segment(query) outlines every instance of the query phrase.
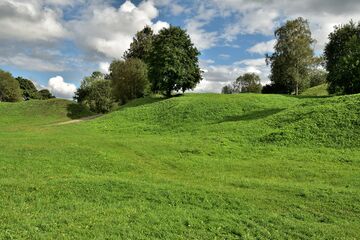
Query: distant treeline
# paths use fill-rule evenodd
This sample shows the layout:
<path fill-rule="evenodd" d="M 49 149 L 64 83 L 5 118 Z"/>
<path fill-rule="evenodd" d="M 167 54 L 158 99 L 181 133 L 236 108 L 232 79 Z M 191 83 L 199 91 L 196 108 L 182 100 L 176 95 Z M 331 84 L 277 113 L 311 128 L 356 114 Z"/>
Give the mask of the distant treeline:
<path fill-rule="evenodd" d="M 360 23 L 356 24 L 352 21 L 344 25 L 336 26 L 334 30 L 329 36 L 329 41 L 325 47 L 323 55 L 316 57 L 314 53 L 314 45 L 315 41 L 312 37 L 308 21 L 302 18 L 288 21 L 282 26 L 275 30 L 276 43 L 274 49 L 274 53 L 270 55 L 266 54 L 266 62 L 271 68 L 271 72 L 270 77 L 271 83 L 262 87 L 260 85 L 259 77 L 255 74 L 246 74 L 238 78 L 233 84 L 225 86 L 221 91 L 227 94 L 245 92 L 280 93 L 283 94 L 293 94 L 297 95 L 308 88 L 327 83 L 329 94 L 349 94 L 360 93 Z"/>
<path fill-rule="evenodd" d="M 14 78 L 11 73 L 4 71 L 0 69 L 0 101 L 7 102 L 14 102 L 23 100 L 38 99 L 44 100 L 47 99 L 54 98 L 50 91 L 46 89 L 38 90 L 32 81 L 21 77 Z"/>

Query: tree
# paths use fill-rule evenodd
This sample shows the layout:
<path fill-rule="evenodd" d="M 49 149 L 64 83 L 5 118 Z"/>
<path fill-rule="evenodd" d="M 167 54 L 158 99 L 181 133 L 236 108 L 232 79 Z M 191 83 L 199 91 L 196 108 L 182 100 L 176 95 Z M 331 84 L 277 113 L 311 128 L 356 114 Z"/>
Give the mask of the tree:
<path fill-rule="evenodd" d="M 231 85 L 225 85 L 222 89 L 222 94 L 233 94 L 234 93 L 233 88 Z"/>
<path fill-rule="evenodd" d="M 118 101 L 122 104 L 124 104 L 133 99 L 143 97 L 148 93 L 150 88 L 150 84 L 148 78 L 148 74 L 147 65 L 139 59 L 131 58 L 124 61 L 121 60 L 117 61 L 113 61 L 110 67 L 110 77 L 112 85 L 114 97 Z"/>
<path fill-rule="evenodd" d="M 38 92 L 39 95 L 39 99 L 44 100 L 55 98 L 48 89 L 43 89 Z"/>
<path fill-rule="evenodd" d="M 106 79 L 106 76 L 100 72 L 93 72 L 91 76 L 84 78 L 79 88 L 78 88 L 74 98 L 79 103 L 85 105 L 90 108 L 91 111 L 98 113 L 105 113 L 110 112 L 114 102 L 112 93 L 111 84 L 110 80 Z"/>
<path fill-rule="evenodd" d="M 133 39 L 133 41 L 130 46 L 129 50 L 125 52 L 124 57 L 125 60 L 132 58 L 135 58 L 140 59 L 144 62 L 148 64 L 153 42 L 154 34 L 152 29 L 148 26 L 146 26 L 143 30 L 139 31 Z"/>
<path fill-rule="evenodd" d="M 360 23 L 356 24 L 351 20 L 347 25 L 336 26 L 334 31 L 329 36 L 329 41 L 325 48 L 324 54 L 326 61 L 326 68 L 328 72 L 327 81 L 329 85 L 329 93 L 351 94 L 360 92 L 360 73 L 359 69 L 360 67 Z"/>
<path fill-rule="evenodd" d="M 314 60 L 314 54 L 312 44 L 315 42 L 312 38 L 308 22 L 302 18 L 299 18 L 291 21 L 287 21 L 285 25 L 282 26 L 275 31 L 275 36 L 277 40 L 275 47 L 274 52 L 271 56 L 267 55 L 267 62 L 271 67 L 271 73 L 270 78 L 273 84 L 277 86 L 272 89 L 277 89 L 289 93 L 294 92 L 297 96 L 300 91 L 304 89 L 308 81 L 309 70 Z"/>
<path fill-rule="evenodd" d="M 0 70 L 0 101 L 11 102 L 21 101 L 21 90 L 19 84 L 19 82 L 15 80 L 11 74 L 2 70 Z"/>
<path fill-rule="evenodd" d="M 201 71 L 198 62 L 199 51 L 194 46 L 189 36 L 185 31 L 178 27 L 171 26 L 171 28 L 163 29 L 154 37 L 152 50 L 149 61 L 149 75 L 152 85 L 152 92 L 161 92 L 170 98 L 172 91 L 180 91 L 185 92 L 186 90 L 193 89 L 202 80 Z"/>
<path fill-rule="evenodd" d="M 20 88 L 22 91 L 22 95 L 24 99 L 39 99 L 40 97 L 40 96 L 37 89 L 32 81 L 21 77 L 17 77 L 16 80 L 19 82 Z"/>
<path fill-rule="evenodd" d="M 309 81 L 310 87 L 313 87 L 321 85 L 326 83 L 327 75 L 328 75 L 327 72 L 321 69 L 312 69 L 310 72 L 309 77 L 310 83 Z"/>
<path fill-rule="evenodd" d="M 262 88 L 260 77 L 257 74 L 253 73 L 247 73 L 241 76 L 235 81 L 234 86 L 236 86 L 236 88 L 234 89 L 239 89 L 241 93 L 260 93 Z"/>

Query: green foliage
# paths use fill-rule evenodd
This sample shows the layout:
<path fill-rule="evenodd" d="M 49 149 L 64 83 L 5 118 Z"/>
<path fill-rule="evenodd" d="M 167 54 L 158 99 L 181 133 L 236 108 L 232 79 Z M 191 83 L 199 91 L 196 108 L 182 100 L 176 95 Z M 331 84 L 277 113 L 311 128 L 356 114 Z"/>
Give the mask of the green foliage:
<path fill-rule="evenodd" d="M 38 94 L 39 95 L 39 99 L 43 100 L 47 100 L 50 99 L 55 98 L 48 89 L 43 89 L 39 91 Z"/>
<path fill-rule="evenodd" d="M 310 87 L 313 87 L 321 85 L 326 84 L 327 80 L 327 75 L 328 75 L 326 71 L 319 69 L 312 69 L 309 74 L 309 83 Z"/>
<path fill-rule="evenodd" d="M 148 78 L 148 72 L 147 67 L 145 63 L 139 59 L 130 58 L 125 61 L 115 61 L 111 63 L 110 70 L 110 77 L 112 85 L 114 96 L 117 101 L 120 101 L 121 104 L 124 104 L 131 100 L 145 96 L 149 92 L 150 84 Z"/>
<path fill-rule="evenodd" d="M 222 89 L 222 94 L 233 94 L 234 92 L 233 86 L 231 85 L 225 85 Z"/>
<path fill-rule="evenodd" d="M 299 18 L 294 20 L 288 21 L 282 26 L 275 31 L 275 36 L 277 40 L 275 47 L 275 51 L 271 56 L 267 56 L 267 61 L 271 66 L 271 74 L 270 78 L 273 84 L 277 86 L 273 89 L 279 89 L 284 92 L 297 94 L 305 89 L 308 83 L 308 77 L 310 68 L 314 61 L 314 55 L 312 45 L 314 42 L 311 35 L 308 21 L 302 18 Z"/>
<path fill-rule="evenodd" d="M 40 97 L 39 93 L 34 84 L 32 81 L 21 77 L 17 77 L 16 80 L 19 82 L 20 88 L 22 91 L 22 95 L 24 99 L 39 99 Z"/>
<path fill-rule="evenodd" d="M 106 76 L 99 72 L 93 72 L 91 76 L 84 78 L 79 89 L 76 91 L 74 99 L 79 103 L 83 104 L 88 107 L 89 107 L 91 111 L 98 113 L 105 113 L 110 112 L 112 108 L 114 103 L 111 85 L 111 81 L 105 78 Z"/>
<path fill-rule="evenodd" d="M 134 58 L 139 59 L 146 63 L 149 63 L 149 59 L 151 52 L 154 35 L 153 31 L 150 26 L 146 26 L 143 30 L 139 31 L 133 39 L 133 41 L 130 46 L 129 50 L 125 52 L 124 57 L 125 61 L 127 59 Z"/>
<path fill-rule="evenodd" d="M 53 125 L 68 120 L 67 109 L 71 102 L 63 100 L 33 101 L 12 104 L 0 102 L 0 166 L 1 170 L 0 187 L 0 239 L 87 239 L 357 239 L 359 235 L 360 185 L 360 154 L 358 128 L 359 96 L 319 98 L 306 98 L 278 95 L 243 94 L 237 95 L 204 94 L 185 94 L 184 96 L 171 98 L 141 98 L 130 102 L 116 111 L 94 120 L 71 125 Z M 290 136 L 282 140 L 270 141 L 269 136 L 282 131 Z"/>
<path fill-rule="evenodd" d="M 0 101 L 9 102 L 13 102 L 20 101 L 21 99 L 21 90 L 19 84 L 19 82 L 15 80 L 11 74 L 2 70 L 0 70 Z"/>
<path fill-rule="evenodd" d="M 329 93 L 347 94 L 360 93 L 360 73 L 359 69 L 360 55 L 360 23 L 356 24 L 351 21 L 350 23 L 335 27 L 335 30 L 329 36 L 329 43 L 326 45 L 324 54 L 326 59 L 326 68 L 329 73 L 327 78 L 329 86 Z"/>
<path fill-rule="evenodd" d="M 156 93 L 159 92 L 164 94 L 168 97 L 171 96 L 172 91 L 180 91 L 185 92 L 186 90 L 193 89 L 201 80 L 201 71 L 198 64 L 199 51 L 195 48 L 189 36 L 185 31 L 178 27 L 171 26 L 171 27 L 160 31 L 159 34 L 154 37 L 153 46 L 150 57 L 149 66 L 149 74 L 152 85 L 152 91 Z"/>
<path fill-rule="evenodd" d="M 237 78 L 237 79 L 234 84 L 235 91 L 240 89 L 240 92 L 243 93 L 261 93 L 262 86 L 261 83 L 260 76 L 254 73 L 247 73 Z"/>

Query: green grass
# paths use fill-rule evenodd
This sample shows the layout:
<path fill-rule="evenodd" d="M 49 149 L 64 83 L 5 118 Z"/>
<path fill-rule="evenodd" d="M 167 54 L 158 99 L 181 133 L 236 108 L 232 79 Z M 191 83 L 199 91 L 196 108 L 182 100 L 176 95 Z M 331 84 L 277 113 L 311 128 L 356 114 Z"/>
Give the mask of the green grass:
<path fill-rule="evenodd" d="M 170 99 L 152 98 L 135 100 L 117 111 L 99 118 L 77 124 L 59 126 L 52 123 L 69 120 L 72 107 L 65 100 L 39 101 L 10 104 L 0 102 L 0 239 L 357 239 L 360 234 L 360 164 L 359 131 L 360 95 L 325 98 L 298 98 L 289 96 L 245 94 L 238 95 L 191 94 Z M 84 110 L 82 116 L 90 114 Z"/>
<path fill-rule="evenodd" d="M 316 86 L 308 89 L 304 91 L 301 95 L 304 96 L 328 96 L 329 94 L 328 89 L 327 91 L 328 85 L 326 84 L 321 84 L 323 85 Z"/>

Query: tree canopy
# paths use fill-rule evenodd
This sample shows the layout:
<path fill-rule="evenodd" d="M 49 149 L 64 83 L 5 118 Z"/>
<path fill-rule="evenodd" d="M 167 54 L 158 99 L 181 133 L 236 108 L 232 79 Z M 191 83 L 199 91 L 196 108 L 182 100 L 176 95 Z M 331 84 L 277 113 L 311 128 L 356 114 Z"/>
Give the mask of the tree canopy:
<path fill-rule="evenodd" d="M 150 88 L 150 84 L 148 78 L 148 73 L 147 66 L 142 60 L 134 58 L 130 58 L 125 61 L 121 60 L 115 61 L 114 60 L 110 66 L 110 78 L 112 83 L 113 93 L 116 100 L 123 104 L 133 99 L 142 97 L 149 93 Z"/>
<path fill-rule="evenodd" d="M 327 79 L 329 86 L 329 92 L 334 93 L 347 94 L 360 93 L 360 23 L 356 24 L 352 21 L 347 24 L 336 26 L 334 31 L 329 36 L 329 41 L 325 48 L 326 68 L 329 73 Z"/>
<path fill-rule="evenodd" d="M 12 102 L 20 101 L 22 96 L 20 87 L 19 82 L 15 80 L 11 74 L 2 70 L 0 70 L 0 101 L 11 102 Z"/>
<path fill-rule="evenodd" d="M 82 82 L 75 95 L 74 99 L 80 103 L 90 108 L 91 111 L 98 113 L 105 113 L 110 111 L 114 103 L 113 98 L 110 80 L 106 78 L 106 76 L 100 72 L 93 72 L 91 76 L 85 77 Z"/>
<path fill-rule="evenodd" d="M 303 90 L 308 82 L 308 78 L 309 72 L 314 60 L 313 43 L 315 42 L 312 37 L 308 21 L 302 18 L 297 18 L 297 19 L 289 21 L 275 31 L 275 36 L 277 41 L 274 49 L 274 53 L 270 56 L 267 56 L 267 62 L 271 67 L 271 72 L 270 79 L 275 86 L 274 89 L 278 89 L 283 92 L 290 93 L 294 92 L 297 96 L 302 89 Z"/>
<path fill-rule="evenodd" d="M 22 95 L 24 99 L 40 99 L 40 95 L 37 89 L 32 81 L 24 78 L 22 77 L 18 77 L 15 79 L 19 82 L 20 88 L 22 91 Z"/>
<path fill-rule="evenodd" d="M 153 31 L 150 26 L 146 26 L 144 29 L 138 32 L 137 33 L 133 39 L 133 41 L 130 46 L 129 50 L 126 51 L 124 55 L 124 59 L 127 60 L 125 59 L 135 58 L 140 59 L 144 62 L 148 64 L 150 55 L 151 54 L 152 46 L 154 35 Z"/>
<path fill-rule="evenodd" d="M 189 36 L 185 31 L 178 27 L 171 26 L 171 28 L 163 29 L 154 37 L 152 50 L 149 61 L 149 75 L 152 86 L 152 91 L 162 93 L 169 97 L 173 91 L 184 91 L 195 88 L 195 86 L 202 80 L 201 71 L 198 62 L 199 51 L 194 46 Z"/>

